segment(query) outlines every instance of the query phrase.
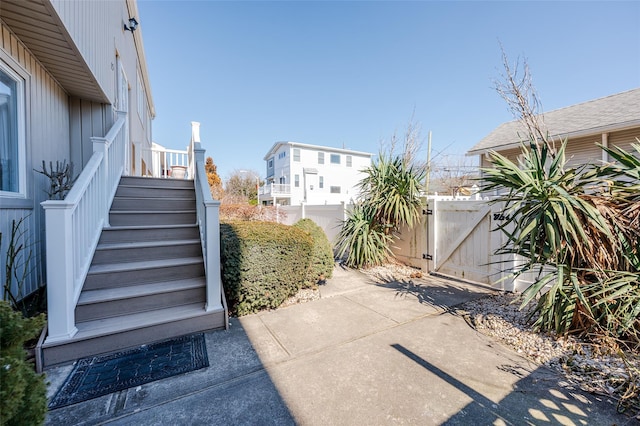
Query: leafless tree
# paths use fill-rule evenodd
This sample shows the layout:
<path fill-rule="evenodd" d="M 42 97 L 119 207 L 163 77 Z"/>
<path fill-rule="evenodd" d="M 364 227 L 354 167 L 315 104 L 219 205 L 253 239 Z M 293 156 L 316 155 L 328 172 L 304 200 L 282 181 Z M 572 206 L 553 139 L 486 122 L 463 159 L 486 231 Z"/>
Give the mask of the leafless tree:
<path fill-rule="evenodd" d="M 438 159 L 437 163 L 432 165 L 431 172 L 432 185 L 431 190 L 437 192 L 445 192 L 450 195 L 468 195 L 468 190 L 475 184 L 478 177 L 478 167 L 473 164 L 473 159 L 469 157 L 447 155 Z"/>

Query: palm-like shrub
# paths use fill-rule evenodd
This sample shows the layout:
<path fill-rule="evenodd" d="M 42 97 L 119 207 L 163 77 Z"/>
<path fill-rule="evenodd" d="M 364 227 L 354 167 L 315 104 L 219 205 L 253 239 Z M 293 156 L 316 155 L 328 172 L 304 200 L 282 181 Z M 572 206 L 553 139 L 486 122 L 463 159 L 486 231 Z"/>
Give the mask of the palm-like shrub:
<path fill-rule="evenodd" d="M 399 225 L 406 224 L 411 226 L 419 217 L 422 206 L 420 195 L 421 184 L 425 174 L 424 169 L 414 166 L 399 156 L 393 157 L 380 154 L 378 160 L 365 170 L 366 176 L 359 184 L 361 199 L 349 212 L 338 237 L 338 254 L 341 258 L 346 254 L 346 265 L 358 267 L 377 265 L 385 262 L 391 254 L 390 244 Z"/>
<path fill-rule="evenodd" d="M 566 142 L 555 153 L 548 143 L 533 143 L 522 149 L 522 159 L 518 165 L 498 153 L 491 153 L 493 167 L 484 169 L 487 190 L 498 189 L 506 192 L 496 200 L 505 203 L 506 221 L 498 228 L 507 235 L 507 241 L 497 254 L 515 254 L 523 257 L 524 262 L 514 275 L 534 270 L 538 272 L 538 280 L 523 293 L 523 305 L 539 296 L 535 326 L 561 333 L 572 331 L 587 333 L 598 331 L 614 337 L 628 339 L 635 345 L 640 344 L 640 288 L 639 275 L 640 210 L 638 180 L 640 169 L 640 159 L 620 149 L 607 150 L 618 164 L 595 168 L 581 167 L 576 169 L 567 167 L 564 153 Z M 602 187 L 602 178 L 609 178 L 609 187 Z M 633 147 L 640 155 L 640 146 Z"/>

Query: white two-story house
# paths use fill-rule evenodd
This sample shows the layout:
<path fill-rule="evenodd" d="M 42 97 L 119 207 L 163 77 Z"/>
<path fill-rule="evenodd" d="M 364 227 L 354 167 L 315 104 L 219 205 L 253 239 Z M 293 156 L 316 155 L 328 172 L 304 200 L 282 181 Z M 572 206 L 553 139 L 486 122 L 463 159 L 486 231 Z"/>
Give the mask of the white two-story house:
<path fill-rule="evenodd" d="M 259 202 L 264 205 L 298 205 L 302 203 L 314 205 L 348 203 L 357 198 L 358 194 L 357 184 L 364 176 L 363 171 L 371 165 L 373 154 L 364 152 L 291 142 L 276 142 L 264 157 L 266 164 L 266 174 L 265 185 L 259 190 Z"/>

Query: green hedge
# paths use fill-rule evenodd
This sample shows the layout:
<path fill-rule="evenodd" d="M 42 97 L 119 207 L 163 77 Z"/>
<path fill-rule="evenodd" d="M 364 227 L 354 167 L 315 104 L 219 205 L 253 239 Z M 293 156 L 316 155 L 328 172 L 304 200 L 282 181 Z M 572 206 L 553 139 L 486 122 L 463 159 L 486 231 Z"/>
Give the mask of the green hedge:
<path fill-rule="evenodd" d="M 221 243 L 222 278 L 229 307 L 232 313 L 239 316 L 278 306 L 287 298 L 295 294 L 302 286 L 309 273 L 313 243 L 311 237 L 301 229 L 289 226 L 266 222 L 232 222 L 220 224 Z"/>
<path fill-rule="evenodd" d="M 0 300 L 0 425 L 36 425 L 43 424 L 47 407 L 46 388 L 44 376 L 35 372 L 33 365 L 25 360 L 26 352 L 24 348 L 25 341 L 37 338 L 45 323 L 44 315 L 32 318 L 23 318 L 22 314 L 13 310 L 8 302 Z"/>
<path fill-rule="evenodd" d="M 312 261 L 309 278 L 305 282 L 307 287 L 312 287 L 328 278 L 331 278 L 334 266 L 334 260 L 332 247 L 323 229 L 310 219 L 301 219 L 293 225 L 308 233 L 311 237 L 313 241 L 312 256 Z"/>

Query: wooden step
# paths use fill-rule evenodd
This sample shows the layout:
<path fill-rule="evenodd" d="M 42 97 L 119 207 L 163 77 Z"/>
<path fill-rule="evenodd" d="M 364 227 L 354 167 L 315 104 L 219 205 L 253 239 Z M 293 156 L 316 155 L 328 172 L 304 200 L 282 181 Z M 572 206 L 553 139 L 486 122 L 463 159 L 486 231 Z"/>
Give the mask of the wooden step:
<path fill-rule="evenodd" d="M 119 185 L 116 191 L 115 197 L 135 197 L 141 199 L 141 201 L 148 198 L 179 198 L 194 199 L 194 192 L 193 187 L 189 188 L 179 187 L 149 187 L 135 186 Z"/>
<path fill-rule="evenodd" d="M 155 260 L 185 257 L 193 257 L 202 256 L 201 243 L 199 239 L 191 239 L 187 240 L 174 240 L 112 243 L 103 243 L 99 244 L 93 258 L 92 265 L 115 263 L 137 262 L 148 260 Z"/>
<path fill-rule="evenodd" d="M 82 291 L 75 312 L 76 323 L 119 316 L 190 304 L 200 303 L 204 306 L 206 299 L 206 280 L 204 276 L 195 278 L 122 287 Z"/>
<path fill-rule="evenodd" d="M 176 240 L 199 239 L 199 230 L 197 225 L 193 224 L 179 224 L 175 225 L 160 225 L 118 226 L 112 226 L 103 230 L 98 244 L 120 243 L 127 242 L 135 242 Z"/>
<path fill-rule="evenodd" d="M 111 208 L 112 210 L 125 211 L 133 211 L 140 210 L 142 206 L 145 210 L 162 211 L 187 210 L 193 210 L 195 207 L 195 198 L 172 198 L 164 197 L 140 199 L 136 197 L 118 197 L 120 196 L 114 198 Z"/>
<path fill-rule="evenodd" d="M 165 178 L 156 178 L 133 176 L 122 176 L 119 185 L 126 186 L 138 186 L 148 188 L 158 187 L 169 188 L 187 188 L 194 189 L 194 184 L 193 180 Z"/>
<path fill-rule="evenodd" d="M 45 367 L 72 361 L 85 356 L 96 355 L 138 346 L 193 333 L 225 328 L 225 313 L 223 309 L 206 312 L 202 303 L 186 305 L 85 322 L 77 324 L 78 331 L 74 337 L 62 343 L 44 343 L 42 347 L 43 363 Z"/>
<path fill-rule="evenodd" d="M 202 257 L 192 257 L 188 258 L 181 258 L 111 264 L 91 265 L 82 290 L 94 290 L 107 288 L 122 287 L 133 285 L 165 281 L 169 281 L 204 276 L 204 263 Z"/>
<path fill-rule="evenodd" d="M 112 226 L 125 226 L 148 225 L 160 225 L 183 224 L 196 224 L 196 209 L 192 210 L 170 211 L 148 211 L 144 210 L 134 211 L 123 211 L 111 210 L 109 214 L 109 221 Z"/>

